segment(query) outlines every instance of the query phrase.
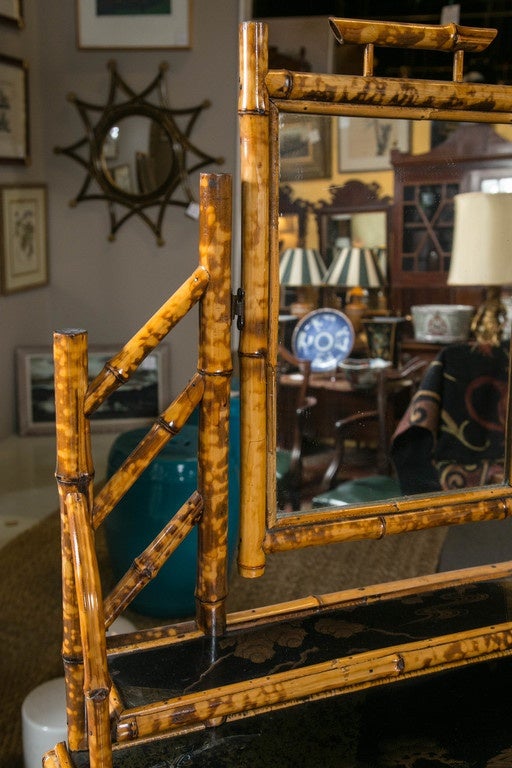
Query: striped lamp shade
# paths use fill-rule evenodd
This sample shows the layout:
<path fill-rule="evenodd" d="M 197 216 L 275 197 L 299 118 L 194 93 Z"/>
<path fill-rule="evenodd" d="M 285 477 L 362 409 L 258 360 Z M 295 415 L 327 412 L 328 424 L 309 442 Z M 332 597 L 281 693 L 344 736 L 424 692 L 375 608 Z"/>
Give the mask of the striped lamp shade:
<path fill-rule="evenodd" d="M 385 284 L 385 280 L 372 251 L 367 248 L 347 247 L 341 249 L 335 256 L 325 276 L 324 282 L 328 285 L 342 287 L 380 288 Z"/>
<path fill-rule="evenodd" d="M 323 284 L 326 268 L 323 260 L 319 252 L 315 249 L 297 248 L 288 248 L 283 251 L 280 256 L 279 278 L 281 285 L 300 287 L 309 285 L 318 286 Z"/>

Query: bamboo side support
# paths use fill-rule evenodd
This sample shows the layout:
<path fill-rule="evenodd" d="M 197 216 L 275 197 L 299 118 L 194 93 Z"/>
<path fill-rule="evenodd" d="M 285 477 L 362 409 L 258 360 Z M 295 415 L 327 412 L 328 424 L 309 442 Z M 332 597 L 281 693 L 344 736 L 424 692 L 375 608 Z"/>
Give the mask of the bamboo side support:
<path fill-rule="evenodd" d="M 269 104 L 265 81 L 268 66 L 266 25 L 260 23 L 243 23 L 240 30 L 240 90 L 239 103 L 241 154 L 242 214 L 242 287 L 245 293 L 245 312 L 239 347 L 241 404 L 241 513 L 238 564 L 240 573 L 248 578 L 263 575 L 265 564 L 265 556 L 262 545 L 265 533 L 267 466 L 267 332 L 269 297 L 269 238 L 270 220 L 269 213 L 270 195 Z"/>
<path fill-rule="evenodd" d="M 392 502 L 394 508 L 392 513 L 387 513 L 382 509 L 376 514 L 363 515 L 360 507 L 357 516 L 312 522 L 309 515 L 307 524 L 297 518 L 267 532 L 265 547 L 267 552 L 285 551 L 310 546 L 317 546 L 329 543 L 367 539 L 380 539 L 390 535 L 448 525 L 453 525 L 492 519 L 503 519 L 512 515 L 512 502 L 511 489 L 507 489 L 509 493 L 508 497 L 478 500 L 472 500 L 468 494 L 467 500 L 456 503 L 447 503 L 446 498 L 442 505 L 425 508 L 425 500 L 422 508 L 408 511 L 399 499 Z"/>
<path fill-rule="evenodd" d="M 177 512 L 169 522 L 141 554 L 137 556 L 128 570 L 104 602 L 105 623 L 107 628 L 122 613 L 140 592 L 158 573 L 160 569 L 182 541 L 194 527 L 200 518 L 203 507 L 202 497 L 196 491 Z"/>
<path fill-rule="evenodd" d="M 200 408 L 198 462 L 198 489 L 203 501 L 203 514 L 198 525 L 198 556 L 196 590 L 196 614 L 198 625 L 203 631 L 211 635 L 221 634 L 225 628 L 225 600 L 227 593 L 228 549 L 227 545 L 228 509 L 230 381 L 232 372 L 231 341 L 231 278 L 232 204 L 231 175 L 204 173 L 200 177 L 199 262 L 210 274 L 210 283 L 200 305 L 198 370 L 204 378 L 205 386 Z"/>
<path fill-rule="evenodd" d="M 94 474 L 90 442 L 89 421 L 84 417 L 83 408 L 87 386 L 87 333 L 79 328 L 55 332 L 54 337 L 55 402 L 56 416 L 56 478 L 59 492 L 61 524 L 63 630 L 62 651 L 66 689 L 66 697 L 68 732 L 68 743 L 71 750 L 83 749 L 87 741 L 86 737 L 85 714 L 83 706 L 83 653 L 79 622 L 79 612 L 76 596 L 69 524 L 65 500 L 68 492 L 81 492 L 91 501 Z"/>
<path fill-rule="evenodd" d="M 406 677 L 417 676 L 464 665 L 474 659 L 487 660 L 512 653 L 512 628 L 510 622 L 498 625 L 411 642 L 334 659 L 324 662 L 259 678 L 255 678 L 207 691 L 181 696 L 172 701 L 158 703 L 149 708 L 136 708 L 126 711 L 115 727 L 120 742 L 125 740 L 130 732 L 136 731 L 140 737 L 157 732 L 166 732 L 180 727 L 235 715 L 256 714 L 258 710 L 307 700 L 313 697 L 331 696 L 347 691 L 360 690 L 385 683 L 395 682 Z"/>
<path fill-rule="evenodd" d="M 88 503 L 84 494 L 68 493 L 65 501 L 68 512 L 72 553 L 84 656 L 84 691 L 87 723 L 89 764 L 91 768 L 112 768 L 112 756 L 110 728 L 109 693 L 111 685 L 107 664 L 105 629 L 105 621 L 101 603 L 98 599 L 101 594 L 101 586 L 98 565 L 96 557 L 94 535 L 88 513 Z"/>
<path fill-rule="evenodd" d="M 196 373 L 184 389 L 173 402 L 162 414 L 142 440 L 97 494 L 92 512 L 95 530 L 100 525 L 119 501 L 132 486 L 146 468 L 173 436 L 178 433 L 194 409 L 199 403 L 204 392 L 204 382 L 202 374 Z"/>
<path fill-rule="evenodd" d="M 144 359 L 160 342 L 179 321 L 188 313 L 192 306 L 199 301 L 207 287 L 209 279 L 208 272 L 200 265 L 194 272 L 129 341 L 123 347 L 120 352 L 108 361 L 102 370 L 89 386 L 85 404 L 85 411 L 88 416 L 97 409 L 113 391 L 126 382 Z"/>

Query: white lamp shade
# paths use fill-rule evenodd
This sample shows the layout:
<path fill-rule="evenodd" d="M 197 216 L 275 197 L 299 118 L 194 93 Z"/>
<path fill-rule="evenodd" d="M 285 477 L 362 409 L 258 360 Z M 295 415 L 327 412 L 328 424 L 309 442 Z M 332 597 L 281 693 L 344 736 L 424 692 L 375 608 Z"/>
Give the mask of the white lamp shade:
<path fill-rule="evenodd" d="M 450 269 L 448 279 L 449 285 L 500 286 L 512 283 L 512 193 L 497 193 L 471 192 L 454 196 L 455 225 Z"/>
<path fill-rule="evenodd" d="M 299 287 L 308 285 L 317 286 L 323 284 L 326 267 L 320 253 L 316 249 L 296 248 L 284 249 L 280 257 L 279 277 L 281 285 L 294 286 Z"/>
<path fill-rule="evenodd" d="M 335 256 L 327 271 L 325 278 L 325 283 L 332 286 L 345 287 L 353 287 L 358 286 L 366 288 L 378 288 L 383 286 L 385 282 L 384 278 L 373 253 L 369 248 L 350 247 L 341 249 Z"/>

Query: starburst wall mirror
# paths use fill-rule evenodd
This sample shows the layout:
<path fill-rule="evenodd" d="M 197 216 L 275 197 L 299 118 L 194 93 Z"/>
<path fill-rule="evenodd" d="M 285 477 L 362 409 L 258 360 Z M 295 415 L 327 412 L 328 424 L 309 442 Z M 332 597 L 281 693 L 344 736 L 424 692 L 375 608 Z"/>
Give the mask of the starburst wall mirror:
<path fill-rule="evenodd" d="M 210 155 L 193 144 L 190 137 L 195 124 L 202 111 L 210 106 L 208 99 L 190 108 L 171 109 L 167 104 L 165 82 L 166 63 L 162 63 L 155 78 L 140 92 L 133 90 L 123 79 L 117 70 L 115 61 L 108 62 L 110 81 L 106 104 L 91 104 L 70 93 L 67 98 L 77 108 L 86 134 L 68 146 L 55 148 L 56 154 L 64 154 L 78 163 L 87 172 L 77 195 L 69 204 L 73 207 L 86 200 L 104 200 L 108 206 L 110 225 L 109 239 L 113 240 L 122 224 L 134 217 L 142 219 L 155 235 L 158 245 L 163 245 L 162 226 L 167 206 L 177 206 L 186 208 L 194 218 L 195 199 L 188 179 L 192 173 L 212 163 L 223 164 L 224 158 Z"/>

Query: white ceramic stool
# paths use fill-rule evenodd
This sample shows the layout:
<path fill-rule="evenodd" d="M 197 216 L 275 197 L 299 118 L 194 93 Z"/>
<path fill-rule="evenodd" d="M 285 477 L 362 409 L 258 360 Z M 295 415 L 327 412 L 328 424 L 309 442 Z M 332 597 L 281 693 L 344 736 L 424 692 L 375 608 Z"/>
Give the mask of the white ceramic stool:
<path fill-rule="evenodd" d="M 48 681 L 38 686 L 27 695 L 22 705 L 22 734 L 23 752 L 25 768 L 41 768 L 42 756 L 59 742 L 67 740 L 67 732 L 65 690 L 64 677 L 60 677 Z M 115 620 L 109 629 L 107 634 L 111 635 L 134 631 L 136 626 L 122 616 Z"/>

